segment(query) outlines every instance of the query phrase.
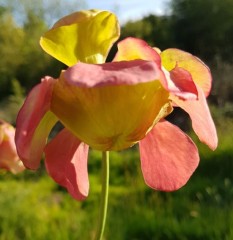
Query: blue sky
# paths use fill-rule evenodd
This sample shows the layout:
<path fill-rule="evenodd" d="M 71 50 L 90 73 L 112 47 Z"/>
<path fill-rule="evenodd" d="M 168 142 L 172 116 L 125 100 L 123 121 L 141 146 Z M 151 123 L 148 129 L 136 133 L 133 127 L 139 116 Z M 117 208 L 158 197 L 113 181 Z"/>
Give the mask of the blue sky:
<path fill-rule="evenodd" d="M 94 8 L 99 9 L 108 10 L 112 11 L 117 14 L 121 24 L 127 21 L 128 20 L 132 20 L 139 19 L 151 13 L 154 14 L 162 14 L 167 13 L 169 0 L 86 0 L 87 8 Z"/>
<path fill-rule="evenodd" d="M 118 17 L 120 24 L 124 24 L 127 20 L 136 20 L 141 18 L 149 14 L 155 14 L 159 15 L 168 13 L 168 4 L 170 0 L 60 0 L 59 5 L 56 9 L 56 0 L 42 0 L 38 1 L 39 6 L 42 3 L 47 11 L 45 15 L 47 23 L 51 26 L 55 21 L 63 16 L 68 14 L 73 11 L 77 11 L 83 9 L 97 9 L 108 10 L 114 12 Z M 26 5 L 29 9 L 33 9 L 33 1 L 29 0 L 23 0 L 27 3 L 24 7 L 22 4 L 17 5 L 18 0 L 0 0 L 0 5 L 5 5 L 13 7 L 15 16 L 17 20 L 17 23 L 21 24 L 24 20 L 24 8 Z"/>

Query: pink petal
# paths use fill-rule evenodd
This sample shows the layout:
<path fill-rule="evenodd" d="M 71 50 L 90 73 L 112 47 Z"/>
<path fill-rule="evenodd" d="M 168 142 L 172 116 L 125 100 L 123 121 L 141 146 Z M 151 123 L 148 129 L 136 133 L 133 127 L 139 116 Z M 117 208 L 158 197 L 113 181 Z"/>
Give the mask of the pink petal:
<path fill-rule="evenodd" d="M 177 127 L 166 121 L 163 121 L 156 124 L 155 126 L 144 139 L 139 142 L 142 172 L 146 183 L 151 188 L 164 191 L 173 191 L 178 189 L 185 185 L 197 167 L 199 162 L 199 158 L 198 151 L 195 145 L 191 139 Z"/>
<path fill-rule="evenodd" d="M 14 138 L 15 134 L 15 130 L 14 127 L 7 123 L 1 120 L 0 121 L 0 168 L 6 169 L 7 170 L 15 174 L 20 172 L 24 170 L 25 168 L 22 163 L 17 154 L 16 149 Z"/>
<path fill-rule="evenodd" d="M 118 51 L 115 56 L 113 60 L 114 62 L 134 60 L 136 59 L 140 59 L 144 60 L 153 61 L 161 68 L 161 59 L 159 54 L 143 40 L 131 37 L 129 37 L 119 42 L 117 46 L 118 47 Z"/>
<path fill-rule="evenodd" d="M 218 144 L 218 139 L 216 129 L 210 112 L 208 106 L 204 93 L 201 87 L 197 87 L 198 91 L 198 98 L 197 100 L 189 101 L 184 101 L 174 96 L 171 96 L 172 101 L 177 105 L 186 111 L 189 115 L 192 121 L 192 125 L 193 129 L 201 141 L 207 145 L 213 150 L 215 150 Z"/>
<path fill-rule="evenodd" d="M 47 77 L 43 79 L 42 78 L 42 82 L 33 88 L 27 97 L 25 101 L 23 106 L 19 112 L 16 123 L 16 133 L 15 138 L 17 150 L 20 157 L 26 167 L 33 169 L 38 169 L 39 165 L 42 155 L 44 147 L 46 143 L 47 137 L 51 129 L 54 125 L 58 119 L 50 111 L 50 103 L 52 95 L 53 88 L 55 81 L 53 78 Z"/>
<path fill-rule="evenodd" d="M 189 100 L 193 99 L 197 99 L 198 92 L 195 84 L 190 73 L 184 69 L 176 66 L 173 70 L 170 71 L 170 77 L 172 81 L 169 81 L 167 82 L 171 84 L 168 89 L 171 92 L 175 95 L 183 99 L 189 99 Z M 173 83 L 172 85 L 171 82 Z"/>
<path fill-rule="evenodd" d="M 76 85 L 80 87 L 91 87 L 111 85 L 131 85 L 140 83 L 149 82 L 154 80 L 159 79 L 159 71 L 157 65 L 153 62 L 146 61 L 140 60 L 136 60 L 132 61 L 114 62 L 109 63 L 99 64 L 93 64 L 79 63 L 67 69 L 64 74 L 65 77 L 70 84 Z"/>
<path fill-rule="evenodd" d="M 212 77 L 209 68 L 198 58 L 187 52 L 178 49 L 174 49 L 170 48 L 172 49 L 167 49 L 164 51 L 162 51 L 160 55 L 162 59 L 162 64 L 169 72 L 177 66 L 182 68 L 189 72 L 191 74 L 192 78 L 196 85 L 200 86 L 203 90 L 205 94 L 205 96 L 208 96 L 210 92 L 212 83 Z"/>
<path fill-rule="evenodd" d="M 127 60 L 131 60 L 140 59 L 145 60 L 152 61 L 156 63 L 158 67 L 158 71 L 160 71 L 160 75 L 158 78 L 165 89 L 170 92 L 176 95 L 185 99 L 195 99 L 198 91 L 195 91 L 195 85 L 190 74 L 186 71 L 178 68 L 173 72 L 171 76 L 165 69 L 161 70 L 161 60 L 158 49 L 150 47 L 146 42 L 140 39 L 130 37 L 125 39 L 118 43 L 118 51 L 113 61 L 116 62 Z"/>
<path fill-rule="evenodd" d="M 66 188 L 73 197 L 78 200 L 82 200 L 86 198 L 88 194 L 89 188 L 89 184 L 87 167 L 88 151 L 89 147 L 73 135 L 67 130 L 63 129 L 45 148 L 45 161 L 47 170 L 49 174 L 57 183 Z"/>

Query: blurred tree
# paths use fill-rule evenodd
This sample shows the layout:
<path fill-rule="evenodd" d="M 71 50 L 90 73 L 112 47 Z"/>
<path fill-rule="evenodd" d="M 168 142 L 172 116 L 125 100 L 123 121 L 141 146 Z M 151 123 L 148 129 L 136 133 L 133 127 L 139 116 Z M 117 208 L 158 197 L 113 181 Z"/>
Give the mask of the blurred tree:
<path fill-rule="evenodd" d="M 65 15 L 69 14 L 74 11 L 79 9 L 86 5 L 84 0 L 69 1 L 59 0 L 38 0 L 34 1 L 30 0 L 0 0 L 0 6 L 3 6 L 9 8 L 13 14 L 18 23 L 23 24 L 27 19 L 28 13 L 32 12 L 35 15 L 39 18 L 44 20 L 49 26 L 53 24 L 54 22 L 55 21 Z"/>
<path fill-rule="evenodd" d="M 172 0 L 171 5 L 172 11 L 171 20 L 173 33 L 177 47 L 190 52 L 204 60 L 210 67 L 214 78 L 213 85 L 213 90 L 211 93 L 210 100 L 214 103 L 223 108 L 233 102 L 232 94 L 233 90 L 232 78 L 233 64 L 232 52 L 233 52 L 233 0 L 204 0 L 206 1 L 198 0 Z"/>
<path fill-rule="evenodd" d="M 18 79 L 22 86 L 26 88 L 26 90 L 30 89 L 33 86 L 40 81 L 41 77 L 48 75 L 56 75 L 53 77 L 57 77 L 63 65 L 45 53 L 44 52 L 39 45 L 39 40 L 41 35 L 46 31 L 47 27 L 43 19 L 38 17 L 35 12 L 29 11 L 27 14 L 26 19 L 23 26 L 24 38 L 24 45 L 23 43 L 21 54 L 23 58 L 23 61 L 19 67 L 16 72 L 16 78 Z"/>
<path fill-rule="evenodd" d="M 170 31 L 171 31 L 171 26 L 170 17 L 168 16 L 161 16 L 149 15 L 140 20 L 134 22 L 130 21 L 123 26 L 122 29 L 122 34 L 121 38 L 124 38 L 130 36 L 144 39 L 146 41 L 152 46 L 155 46 L 160 48 L 161 49 L 165 49 L 172 45 L 174 45 L 173 42 L 173 37 Z"/>
<path fill-rule="evenodd" d="M 14 79 L 11 82 L 11 94 L 4 99 L 4 100 L 0 102 L 0 118 L 6 120 L 6 121 L 12 123 L 10 124 L 15 124 L 17 114 L 19 110 L 23 103 L 24 99 L 24 90 L 21 86 L 18 80 Z"/>
<path fill-rule="evenodd" d="M 0 98 L 4 97 L 10 93 L 11 85 L 11 80 L 14 79 L 15 74 L 18 67 L 22 64 L 23 60 L 21 54 L 24 38 L 24 34 L 23 30 L 18 27 L 15 22 L 9 10 L 9 9 L 1 7 L 0 10 L 0 53 L 1 57 L 0 64 Z"/>
<path fill-rule="evenodd" d="M 43 52 L 39 45 L 40 36 L 46 31 L 49 25 L 50 25 L 62 16 L 74 11 L 84 5 L 84 0 L 80 0 L 76 2 L 67 2 L 60 0 L 52 0 L 48 1 L 40 0 L 35 1 L 27 0 L 0 0 L 0 26 L 1 30 L 0 35 L 0 53 L 1 57 L 0 66 L 0 100 L 5 99 L 8 95 L 13 93 L 12 84 L 13 79 L 17 79 L 22 86 L 28 91 L 32 86 L 39 82 L 44 75 L 51 75 L 57 78 L 62 68 L 65 66 Z"/>
<path fill-rule="evenodd" d="M 170 31 L 171 26 L 170 17 L 168 16 L 164 16 L 148 15 L 142 19 L 135 21 L 130 21 L 123 25 L 121 29 L 121 35 L 120 40 L 129 37 L 133 37 L 140 38 L 146 41 L 150 46 L 155 47 L 155 46 L 163 50 L 173 45 L 174 45 L 173 37 Z M 110 61 L 113 59 L 117 50 L 116 43 L 111 50 L 107 60 Z"/>
<path fill-rule="evenodd" d="M 211 102 L 222 107 L 227 103 L 233 102 L 232 92 L 233 92 L 232 76 L 233 66 L 233 60 L 232 56 L 233 48 L 233 0 L 228 0 L 171 0 L 170 6 L 171 8 L 171 14 L 166 16 L 156 16 L 150 15 L 140 20 L 133 22 L 129 22 L 124 25 L 122 29 L 122 38 L 132 36 L 144 39 L 152 46 L 157 46 L 162 50 L 171 47 L 179 48 L 189 52 L 199 57 L 207 63 L 210 67 L 214 78 L 213 85 L 213 90 L 210 97 Z"/>
<path fill-rule="evenodd" d="M 181 0 L 172 0 L 171 3 L 172 13 L 171 20 L 174 37 L 178 47 L 191 52 L 196 55 L 209 62 L 211 62 L 217 58 L 228 62 L 233 61 L 232 55 L 233 49 L 233 1 L 231 0 Z"/>

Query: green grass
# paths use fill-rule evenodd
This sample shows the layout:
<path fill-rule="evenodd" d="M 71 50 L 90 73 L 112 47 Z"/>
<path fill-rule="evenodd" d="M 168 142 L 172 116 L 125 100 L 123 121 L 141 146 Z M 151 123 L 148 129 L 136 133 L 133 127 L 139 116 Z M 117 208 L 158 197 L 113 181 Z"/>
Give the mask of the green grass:
<path fill-rule="evenodd" d="M 210 151 L 203 145 L 199 144 L 201 159 L 200 165 L 186 186 L 178 191 L 171 193 L 156 192 L 148 188 L 144 183 L 141 173 L 139 155 L 136 147 L 127 151 L 111 153 L 110 188 L 109 208 L 105 235 L 105 239 L 122 240 L 152 240 L 156 239 L 167 240 L 233 240 L 233 160 L 232 137 L 233 124 L 229 121 L 225 121 L 223 127 L 219 127 L 220 146 L 215 152 Z M 77 239 L 86 240 L 93 239 L 96 228 L 99 207 L 101 166 L 100 162 L 101 154 L 96 151 L 91 151 L 89 158 L 90 194 L 85 202 L 77 202 L 68 195 L 65 190 L 58 186 L 48 177 L 43 168 L 38 172 L 31 172 L 27 171 L 19 175 L 14 176 L 8 173 L 0 173 L 0 240 L 55 240 L 70 240 Z"/>

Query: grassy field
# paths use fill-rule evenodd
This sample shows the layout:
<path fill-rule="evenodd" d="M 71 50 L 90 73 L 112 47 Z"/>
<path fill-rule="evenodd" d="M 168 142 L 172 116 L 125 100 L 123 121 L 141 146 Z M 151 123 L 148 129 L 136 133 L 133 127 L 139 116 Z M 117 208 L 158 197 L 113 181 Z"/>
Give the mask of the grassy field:
<path fill-rule="evenodd" d="M 222 126 L 218 128 L 220 143 L 219 147 L 214 153 L 199 143 L 201 162 L 199 167 L 186 186 L 176 192 L 170 193 L 157 192 L 147 188 L 142 178 L 137 148 L 117 153 L 111 152 L 110 192 L 109 207 L 105 236 L 105 240 L 156 240 L 233 240 L 233 158 L 232 137 L 233 125 L 231 120 L 217 123 Z M 75 202 L 62 188 L 57 185 L 48 177 L 43 168 L 36 172 L 27 171 L 22 174 L 16 176 L 6 173 L 0 173 L 0 240 L 70 240 L 77 239 L 86 240 L 93 239 L 98 218 L 101 170 L 100 162 L 101 154 L 93 150 L 89 157 L 90 194 L 85 202 Z"/>

